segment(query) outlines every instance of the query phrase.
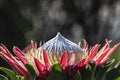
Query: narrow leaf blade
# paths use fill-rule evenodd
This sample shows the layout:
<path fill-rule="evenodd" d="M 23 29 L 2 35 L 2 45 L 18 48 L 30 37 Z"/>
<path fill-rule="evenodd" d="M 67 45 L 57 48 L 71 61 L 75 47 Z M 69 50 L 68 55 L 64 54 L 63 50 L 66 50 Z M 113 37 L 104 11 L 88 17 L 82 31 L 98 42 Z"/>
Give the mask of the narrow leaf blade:
<path fill-rule="evenodd" d="M 34 69 L 32 65 L 28 63 L 28 64 L 25 65 L 29 72 L 30 76 L 30 80 L 35 80 L 36 78 L 36 74 Z"/>
<path fill-rule="evenodd" d="M 0 67 L 0 70 L 6 74 L 10 77 L 10 80 L 18 80 L 18 79 L 15 73 L 11 70 L 6 68 Z"/>

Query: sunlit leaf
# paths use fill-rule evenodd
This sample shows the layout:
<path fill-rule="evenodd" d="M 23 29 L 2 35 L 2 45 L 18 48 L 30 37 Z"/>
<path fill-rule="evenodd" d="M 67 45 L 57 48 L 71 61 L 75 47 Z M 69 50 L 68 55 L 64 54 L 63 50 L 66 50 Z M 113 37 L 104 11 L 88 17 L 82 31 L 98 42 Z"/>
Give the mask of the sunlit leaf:
<path fill-rule="evenodd" d="M 21 77 L 20 80 L 26 80 L 25 77 Z"/>
<path fill-rule="evenodd" d="M 16 75 L 12 70 L 6 68 L 0 67 L 0 70 L 4 72 L 6 74 L 7 74 L 10 79 L 11 80 L 19 80 Z"/>

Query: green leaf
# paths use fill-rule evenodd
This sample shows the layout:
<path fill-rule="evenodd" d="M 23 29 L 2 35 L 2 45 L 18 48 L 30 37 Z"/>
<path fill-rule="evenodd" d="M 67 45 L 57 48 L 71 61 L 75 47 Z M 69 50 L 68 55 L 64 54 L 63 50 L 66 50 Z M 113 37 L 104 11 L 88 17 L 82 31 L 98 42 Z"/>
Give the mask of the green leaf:
<path fill-rule="evenodd" d="M 119 62 L 116 66 L 106 73 L 106 80 L 120 80 L 120 64 Z"/>
<path fill-rule="evenodd" d="M 8 78 L 3 75 L 0 74 L 0 80 L 8 80 Z"/>
<path fill-rule="evenodd" d="M 33 67 L 30 63 L 29 63 L 25 65 L 29 72 L 30 76 L 30 80 L 35 80 L 36 78 L 36 73 Z"/>
<path fill-rule="evenodd" d="M 115 59 L 114 63 L 112 65 L 112 69 L 119 61 L 120 63 L 120 46 L 110 57 L 110 59 Z"/>
<path fill-rule="evenodd" d="M 2 71 L 9 76 L 10 80 L 19 80 L 16 75 L 12 70 L 6 68 L 0 67 L 1 72 Z"/>
<path fill-rule="evenodd" d="M 89 69 L 85 69 L 81 71 L 80 71 L 82 79 L 83 80 L 91 80 L 92 75 L 92 71 Z"/>
<path fill-rule="evenodd" d="M 116 80 L 120 80 L 120 77 L 116 78 L 118 79 L 114 79 Z"/>
<path fill-rule="evenodd" d="M 47 79 L 48 80 L 67 80 L 62 68 L 59 63 L 55 63 L 52 68 L 52 70 L 50 74 Z"/>
<path fill-rule="evenodd" d="M 82 80 L 95 80 L 95 73 L 96 67 L 95 63 L 88 63 L 90 64 L 86 66 L 86 68 L 80 71 L 81 74 Z"/>
<path fill-rule="evenodd" d="M 96 80 L 105 80 L 105 75 L 108 68 L 107 67 L 99 66 L 96 68 L 95 74 L 96 74 L 95 78 L 96 76 Z"/>
<path fill-rule="evenodd" d="M 114 69 L 110 71 L 106 74 L 106 80 L 119 80 L 120 75 L 120 71 L 118 69 Z"/>
<path fill-rule="evenodd" d="M 96 67 L 96 72 L 95 70 L 96 76 L 96 80 L 105 80 L 105 76 L 108 71 L 111 70 L 110 68 L 113 63 L 115 60 L 113 59 L 109 61 L 104 65 L 100 65 Z"/>
<path fill-rule="evenodd" d="M 106 67 L 110 67 L 115 61 L 115 59 L 112 59 L 108 61 L 105 65 Z"/>

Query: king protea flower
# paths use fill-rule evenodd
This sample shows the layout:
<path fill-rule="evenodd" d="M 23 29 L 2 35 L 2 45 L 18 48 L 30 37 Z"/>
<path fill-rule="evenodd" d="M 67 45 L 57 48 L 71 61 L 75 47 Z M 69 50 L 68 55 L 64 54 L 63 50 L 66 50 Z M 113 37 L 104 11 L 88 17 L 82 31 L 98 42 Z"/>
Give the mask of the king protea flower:
<path fill-rule="evenodd" d="M 87 43 L 84 39 L 84 43 L 82 48 L 78 47 L 77 48 L 78 51 L 75 52 L 76 49 L 72 50 L 73 44 L 68 46 L 70 47 L 69 48 L 65 48 L 63 51 L 62 47 L 68 47 L 64 44 L 63 46 L 59 46 L 60 48 L 60 50 L 57 46 L 56 49 L 52 48 L 53 44 L 49 46 L 49 44 L 47 44 L 47 48 L 50 47 L 51 47 L 51 51 L 49 48 L 49 52 L 45 47 L 42 49 L 37 47 L 37 43 L 33 41 L 32 41 L 30 46 L 26 47 L 23 51 L 18 48 L 19 47 L 14 46 L 13 51 L 15 53 L 16 57 L 12 55 L 12 53 L 2 44 L 1 43 L 0 50 L 0 55 L 13 67 L 22 75 L 28 80 L 30 80 L 30 77 L 29 72 L 25 66 L 26 64 L 31 63 L 34 68 L 36 72 L 37 78 L 36 76 L 36 80 L 46 80 L 49 75 L 51 74 L 52 68 L 52 67 L 56 62 L 60 64 L 65 74 L 68 78 L 67 79 L 69 80 L 73 78 L 76 74 L 77 72 L 82 70 L 86 68 L 86 66 L 90 63 L 95 63 L 97 67 L 99 65 L 104 65 L 108 60 L 109 59 L 111 54 L 120 46 L 120 43 L 119 43 L 115 45 L 111 48 L 110 45 L 110 41 L 106 40 L 106 44 L 100 49 L 100 44 L 96 44 L 95 46 L 89 48 Z M 73 45 L 76 46 L 76 44 Z M 58 51 L 61 50 L 60 52 Z"/>

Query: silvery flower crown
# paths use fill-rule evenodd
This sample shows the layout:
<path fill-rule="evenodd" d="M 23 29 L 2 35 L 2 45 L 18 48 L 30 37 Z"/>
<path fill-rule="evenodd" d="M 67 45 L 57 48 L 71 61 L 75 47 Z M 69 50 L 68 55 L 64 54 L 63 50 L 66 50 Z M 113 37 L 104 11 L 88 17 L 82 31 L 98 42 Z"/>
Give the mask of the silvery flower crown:
<path fill-rule="evenodd" d="M 39 48 L 40 51 L 44 49 L 48 52 L 51 53 L 51 52 L 54 53 L 54 52 L 59 53 L 63 53 L 65 51 L 69 51 L 67 52 L 71 51 L 75 53 L 83 53 L 83 51 L 81 47 L 80 49 L 80 45 L 78 45 L 71 41 L 67 39 L 60 34 L 60 32 L 58 32 L 56 36 L 45 43 Z"/>

